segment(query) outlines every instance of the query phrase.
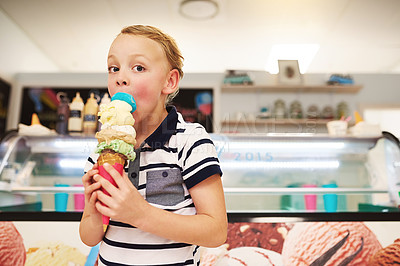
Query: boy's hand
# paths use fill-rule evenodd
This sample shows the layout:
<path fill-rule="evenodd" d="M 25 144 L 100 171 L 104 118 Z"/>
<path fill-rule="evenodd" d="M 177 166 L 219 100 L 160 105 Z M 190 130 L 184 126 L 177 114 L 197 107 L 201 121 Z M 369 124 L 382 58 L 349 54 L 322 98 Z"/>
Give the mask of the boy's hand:
<path fill-rule="evenodd" d="M 95 203 L 97 210 L 101 213 L 116 220 L 136 226 L 138 219 L 144 217 L 145 211 L 148 204 L 131 182 L 125 172 L 122 176 L 109 164 L 105 162 L 104 168 L 114 179 L 118 187 L 114 187 L 109 181 L 97 174 L 93 177 L 110 195 L 110 197 L 99 190 L 97 193 L 97 197 L 100 202 Z"/>
<path fill-rule="evenodd" d="M 100 212 L 96 209 L 96 203 L 98 200 L 97 195 L 102 185 L 94 180 L 94 176 L 98 174 L 98 166 L 99 165 L 95 164 L 92 169 L 87 172 L 82 178 L 82 182 L 84 187 L 85 205 L 84 210 L 79 228 L 79 232 L 81 239 L 85 244 L 89 246 L 93 246 L 97 244 L 103 239 L 104 233 L 102 223 L 102 216 Z"/>
<path fill-rule="evenodd" d="M 92 215 L 97 214 L 100 218 L 101 220 L 101 215 L 97 210 L 95 207 L 95 204 L 97 200 L 97 192 L 101 187 L 100 183 L 96 182 L 93 177 L 97 174 L 98 174 L 98 167 L 97 163 L 96 163 L 91 170 L 88 171 L 82 178 L 82 182 L 84 187 L 85 205 L 85 209 L 87 213 Z"/>

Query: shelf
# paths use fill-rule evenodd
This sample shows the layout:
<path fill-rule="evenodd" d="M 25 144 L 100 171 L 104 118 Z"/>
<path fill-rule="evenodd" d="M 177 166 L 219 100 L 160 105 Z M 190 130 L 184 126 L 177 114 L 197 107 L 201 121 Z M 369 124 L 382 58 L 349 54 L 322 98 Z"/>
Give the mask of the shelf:
<path fill-rule="evenodd" d="M 382 221 L 395 222 L 400 221 L 400 216 L 398 212 L 340 212 L 336 213 L 314 212 L 306 212 L 298 210 L 292 212 L 271 210 L 265 211 L 233 210 L 228 210 L 227 213 L 228 221 L 232 223 L 235 222 L 246 222 L 269 223 L 277 223 L 286 222 L 290 223 L 299 222 L 328 222 L 359 221 L 384 222 Z M 68 212 L 40 211 L 35 212 L 31 211 L 14 211 L 12 212 L 0 212 L 0 221 L 45 222 L 51 222 L 55 221 L 68 222 L 80 222 L 82 217 L 82 212 L 66 211 Z"/>
<path fill-rule="evenodd" d="M 274 188 L 252 187 L 242 187 L 238 188 L 230 187 L 225 187 L 224 190 L 225 194 L 285 194 L 292 194 L 290 195 L 299 194 L 306 194 L 310 193 L 315 194 L 377 194 L 375 193 L 382 194 L 387 194 L 388 190 L 383 189 L 363 188 Z"/>
<path fill-rule="evenodd" d="M 298 85 L 237 85 L 223 84 L 221 87 L 221 91 L 226 93 L 249 92 L 264 92 L 287 93 L 294 93 L 298 92 L 307 93 L 343 93 L 356 94 L 361 90 L 362 86 L 360 85 Z"/>
<path fill-rule="evenodd" d="M 288 119 L 281 119 L 270 118 L 266 119 L 261 119 L 249 120 L 244 119 L 236 120 L 230 120 L 220 121 L 223 126 L 233 125 L 237 126 L 260 125 L 268 125 L 272 124 L 277 125 L 286 125 L 290 124 L 297 125 L 301 124 L 302 125 L 306 124 L 321 125 L 326 125 L 327 122 L 332 121 L 331 119 L 294 119 L 286 118 Z M 349 126 L 352 126 L 354 124 L 350 123 L 349 122 Z"/>
<path fill-rule="evenodd" d="M 225 187 L 223 191 L 227 194 L 294 194 L 305 194 L 309 193 L 316 194 L 367 194 L 384 193 L 388 193 L 388 190 L 383 189 L 365 188 L 277 188 L 251 187 Z M 84 191 L 83 187 L 65 187 L 35 186 L 29 187 L 15 187 L 9 190 L 1 190 L 6 192 L 21 193 L 83 193 Z"/>
<path fill-rule="evenodd" d="M 78 193 L 83 193 L 85 188 L 81 187 L 64 187 L 44 186 L 36 186 L 16 187 L 11 187 L 11 186 L 7 188 L 4 187 L 0 189 L 0 192 L 21 193 L 73 193 L 71 194 Z"/>

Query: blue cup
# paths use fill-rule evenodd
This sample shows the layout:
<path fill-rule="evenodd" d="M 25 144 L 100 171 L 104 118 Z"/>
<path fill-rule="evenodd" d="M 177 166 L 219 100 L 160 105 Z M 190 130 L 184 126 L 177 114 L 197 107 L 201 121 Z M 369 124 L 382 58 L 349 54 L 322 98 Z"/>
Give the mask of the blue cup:
<path fill-rule="evenodd" d="M 54 198 L 55 196 L 55 211 L 58 212 L 65 212 L 67 209 L 68 202 L 68 198 L 69 194 L 67 193 L 55 193 Z M 69 187 L 69 185 L 67 184 L 55 184 L 55 187 Z"/>
<path fill-rule="evenodd" d="M 324 203 L 324 207 L 326 212 L 337 212 L 338 198 L 337 194 L 324 194 L 323 197 Z M 336 188 L 338 187 L 336 183 L 329 183 L 331 184 L 326 184 L 322 185 L 322 188 Z"/>

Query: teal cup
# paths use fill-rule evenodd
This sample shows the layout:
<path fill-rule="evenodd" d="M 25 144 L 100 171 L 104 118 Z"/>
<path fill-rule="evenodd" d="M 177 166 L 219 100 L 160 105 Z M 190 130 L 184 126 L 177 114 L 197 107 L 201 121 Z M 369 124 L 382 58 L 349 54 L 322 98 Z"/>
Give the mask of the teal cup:
<path fill-rule="evenodd" d="M 337 194 L 324 194 L 323 197 L 324 203 L 324 207 L 326 212 L 337 212 L 338 198 Z M 333 183 L 329 183 L 331 184 L 326 184 L 322 185 L 322 188 L 336 188 L 338 187 L 337 184 Z"/>
<path fill-rule="evenodd" d="M 55 193 L 54 198 L 55 196 L 55 211 L 58 212 L 66 212 L 68 203 L 68 193 Z M 55 187 L 69 187 L 69 185 L 65 184 L 55 184 Z"/>

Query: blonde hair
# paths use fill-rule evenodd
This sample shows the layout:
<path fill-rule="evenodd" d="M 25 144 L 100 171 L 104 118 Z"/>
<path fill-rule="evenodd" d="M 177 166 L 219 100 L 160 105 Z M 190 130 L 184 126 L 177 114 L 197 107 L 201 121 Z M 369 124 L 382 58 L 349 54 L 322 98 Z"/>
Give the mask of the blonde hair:
<path fill-rule="evenodd" d="M 131 34 L 146 37 L 160 44 L 164 51 L 168 61 L 172 69 L 177 69 L 181 80 L 184 74 L 182 69 L 183 65 L 183 57 L 174 39 L 170 36 L 159 29 L 155 27 L 146 25 L 133 25 L 125 27 L 121 30 L 120 34 Z M 174 92 L 168 95 L 166 101 L 165 105 L 170 104 L 175 96 L 179 93 L 179 87 Z"/>

